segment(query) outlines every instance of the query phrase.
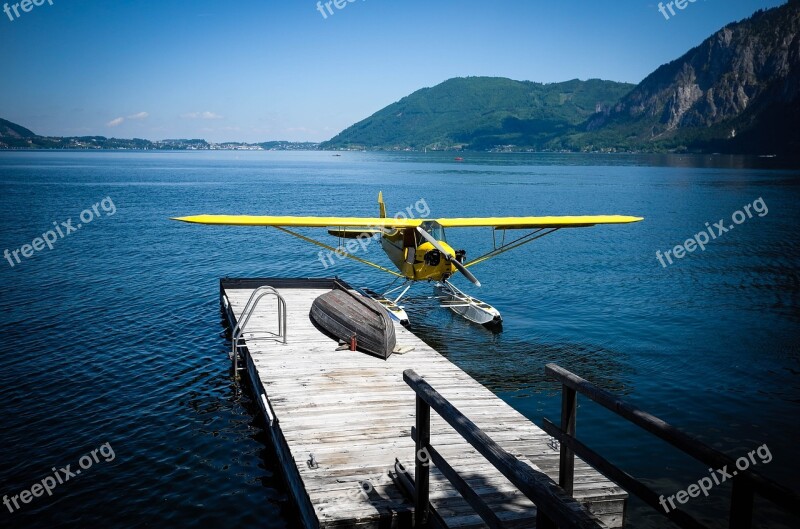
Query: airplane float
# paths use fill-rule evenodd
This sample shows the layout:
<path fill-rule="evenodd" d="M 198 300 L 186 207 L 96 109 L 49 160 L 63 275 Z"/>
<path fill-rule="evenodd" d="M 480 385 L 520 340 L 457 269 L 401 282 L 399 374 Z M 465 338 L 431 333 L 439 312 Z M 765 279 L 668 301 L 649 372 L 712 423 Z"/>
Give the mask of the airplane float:
<path fill-rule="evenodd" d="M 272 227 L 302 240 L 336 252 L 340 255 L 381 270 L 404 280 L 399 286 L 390 285 L 390 289 L 382 293 L 362 288 L 365 294 L 382 304 L 392 318 L 405 325 L 409 322 L 405 309 L 398 304 L 414 283 L 422 281 L 433 282 L 442 294 L 441 305 L 469 320 L 485 326 L 499 326 L 503 320 L 498 310 L 490 305 L 465 293 L 450 282 L 450 278 L 459 272 L 477 286 L 482 285 L 468 268 L 564 228 L 579 228 L 605 224 L 622 224 L 642 221 L 642 217 L 615 215 L 465 218 L 416 219 L 388 217 L 381 193 L 378 198 L 380 217 L 306 217 L 284 216 L 210 215 L 178 217 L 172 220 L 209 225 L 260 226 Z M 289 228 L 327 228 L 329 234 L 340 239 L 361 239 L 380 235 L 381 247 L 398 270 L 397 272 L 344 251 L 342 247 L 338 249 L 289 229 Z M 470 228 L 490 226 L 493 230 L 493 250 L 467 262 L 465 250 L 454 250 L 446 241 L 444 228 Z M 528 230 L 523 235 L 506 242 L 506 233 L 510 230 Z M 401 293 L 392 299 L 388 296 Z"/>

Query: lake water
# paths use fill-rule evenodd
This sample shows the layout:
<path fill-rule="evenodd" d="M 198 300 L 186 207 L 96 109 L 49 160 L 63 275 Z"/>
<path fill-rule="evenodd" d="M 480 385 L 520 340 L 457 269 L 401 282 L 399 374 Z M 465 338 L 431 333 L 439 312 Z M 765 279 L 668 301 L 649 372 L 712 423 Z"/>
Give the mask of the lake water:
<path fill-rule="evenodd" d="M 800 214 L 800 171 L 781 167 L 781 160 L 720 157 L 466 154 L 464 163 L 454 163 L 452 154 L 235 152 L 133 153 L 0 152 L 0 250 L 16 251 L 50 229 L 82 226 L 42 249 L 0 260 L 0 409 L 1 417 L 0 494 L 14 496 L 70 463 L 75 471 L 82 456 L 105 447 L 91 467 L 20 508 L 0 506 L 1 527 L 293 527 L 298 524 L 254 405 L 233 390 L 218 304 L 218 279 L 222 276 L 341 276 L 352 284 L 380 288 L 392 278 L 348 260 L 325 270 L 315 248 L 271 229 L 193 226 L 170 221 L 168 217 L 204 213 L 376 215 L 376 196 L 381 189 L 391 213 L 425 200 L 432 217 L 514 215 L 627 214 L 647 217 L 637 224 L 562 231 L 473 268 L 484 288 L 472 288 L 460 277 L 456 283 L 500 309 L 505 321 L 503 333 L 493 334 L 436 307 L 428 284 L 414 287 L 407 306 L 417 334 L 536 423 L 559 417 L 559 387 L 544 377 L 544 364 L 554 361 L 736 457 L 765 444 L 773 460 L 756 465 L 760 472 L 797 489 L 800 397 Z M 708 470 L 584 399 L 578 411 L 578 436 L 610 459 L 668 496 L 707 475 Z M 655 257 L 724 218 L 726 225 L 747 204 L 753 216 L 665 269 Z M 713 526 L 723 527 L 729 489 L 720 486 L 707 498 L 693 499 L 687 508 Z M 492 246 L 491 229 L 448 230 L 448 242 L 475 257 Z M 666 523 L 633 501 L 629 513 L 629 527 L 663 527 Z M 762 527 L 798 527 L 759 503 Z M 375 244 L 369 257 L 388 263 Z"/>

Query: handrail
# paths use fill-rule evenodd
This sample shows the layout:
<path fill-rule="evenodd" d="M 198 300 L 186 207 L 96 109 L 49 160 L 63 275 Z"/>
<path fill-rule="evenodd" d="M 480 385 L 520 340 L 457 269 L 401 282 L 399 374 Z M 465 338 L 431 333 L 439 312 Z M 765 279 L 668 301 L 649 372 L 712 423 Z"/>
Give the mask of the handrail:
<path fill-rule="evenodd" d="M 415 472 L 415 521 L 417 527 L 422 527 L 428 521 L 429 497 L 429 463 L 421 460 L 420 454 L 428 453 L 435 464 L 446 476 L 454 471 L 430 444 L 430 410 L 433 409 L 528 498 L 537 506 L 537 526 L 541 529 L 557 526 L 562 529 L 599 529 L 603 527 L 598 519 L 555 483 L 549 476 L 532 468 L 501 447 L 424 380 L 413 369 L 406 369 L 403 374 L 404 381 L 416 392 L 416 444 L 417 452 Z M 473 507 L 477 495 L 461 493 Z M 448 478 L 458 489 L 467 484 L 461 480 Z M 480 509 L 475 508 L 478 514 L 484 517 Z M 483 518 L 488 524 L 492 519 Z"/>
<path fill-rule="evenodd" d="M 234 375 L 238 380 L 238 352 L 239 342 L 250 319 L 261 299 L 269 295 L 275 295 L 278 303 L 278 332 L 277 337 L 282 338 L 285 345 L 287 342 L 287 310 L 285 300 L 275 288 L 270 286 L 265 285 L 257 288 L 252 292 L 232 332 L 232 352 L 234 363 Z"/>
<path fill-rule="evenodd" d="M 571 372 L 555 364 L 547 364 L 545 371 L 547 375 L 562 383 L 562 411 L 560 429 L 548 420 L 544 419 L 544 430 L 561 441 L 561 464 L 560 485 L 568 490 L 572 485 L 573 475 L 570 462 L 576 454 L 600 470 L 615 475 L 610 477 L 682 527 L 703 527 L 678 508 L 667 514 L 658 507 L 658 497 L 655 492 L 601 457 L 575 438 L 575 411 L 577 399 L 576 393 L 581 393 L 593 401 L 663 440 L 699 461 L 714 468 L 721 469 L 735 465 L 735 460 L 653 415 L 638 408 Z M 800 495 L 750 469 L 741 470 L 734 471 L 730 521 L 730 527 L 747 528 L 751 527 L 754 493 L 795 514 L 800 514 Z M 625 487 L 622 481 L 630 484 Z"/>
<path fill-rule="evenodd" d="M 253 290 L 240 316 L 237 320 L 236 325 L 233 330 L 234 335 L 240 329 L 240 322 L 247 312 L 256 307 L 250 305 L 254 305 L 254 300 L 257 295 L 262 292 L 269 293 L 274 293 L 279 299 L 281 297 L 277 290 L 273 287 L 268 285 L 263 285 Z M 259 301 L 255 301 L 256 305 Z M 264 296 L 259 296 L 259 299 Z"/>

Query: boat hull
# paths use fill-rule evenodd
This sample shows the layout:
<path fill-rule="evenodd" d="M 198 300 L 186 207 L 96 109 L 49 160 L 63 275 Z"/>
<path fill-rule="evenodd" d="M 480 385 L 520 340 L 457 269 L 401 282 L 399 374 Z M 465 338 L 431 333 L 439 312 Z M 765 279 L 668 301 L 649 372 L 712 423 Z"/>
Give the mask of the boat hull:
<path fill-rule="evenodd" d="M 396 346 L 395 326 L 386 311 L 378 302 L 353 291 L 340 289 L 336 289 L 315 298 L 309 315 L 315 324 L 333 338 L 349 343 L 355 337 L 357 350 L 385 359 L 391 355 Z"/>

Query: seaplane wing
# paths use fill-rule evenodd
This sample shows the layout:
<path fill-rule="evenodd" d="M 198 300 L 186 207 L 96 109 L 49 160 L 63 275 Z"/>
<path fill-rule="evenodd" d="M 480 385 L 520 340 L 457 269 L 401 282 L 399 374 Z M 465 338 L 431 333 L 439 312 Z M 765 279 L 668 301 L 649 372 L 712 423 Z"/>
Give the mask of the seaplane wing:
<path fill-rule="evenodd" d="M 566 228 L 575 227 L 586 227 L 602 224 L 621 224 L 642 221 L 642 217 L 615 215 L 571 216 L 510 217 L 420 219 L 353 217 L 320 217 L 225 215 L 195 215 L 173 219 L 184 222 L 213 225 L 306 227 L 332 228 L 341 227 L 386 228 L 415 228 L 432 219 L 444 228 L 471 227 L 493 227 L 500 230 L 505 229 Z"/>
<path fill-rule="evenodd" d="M 179 217 L 172 219 L 185 222 L 212 225 L 253 226 L 296 227 L 313 227 L 326 228 L 349 227 L 380 228 L 415 228 L 423 223 L 425 219 L 372 218 L 366 217 L 324 217 L 266 216 L 227 215 L 205 215 Z"/>
<path fill-rule="evenodd" d="M 621 224 L 642 221 L 642 217 L 615 215 L 595 215 L 593 216 L 553 216 L 531 217 L 500 217 L 478 218 L 444 218 L 435 220 L 444 228 L 470 227 L 493 227 L 498 230 L 515 229 L 557 228 L 586 227 L 602 224 Z"/>

